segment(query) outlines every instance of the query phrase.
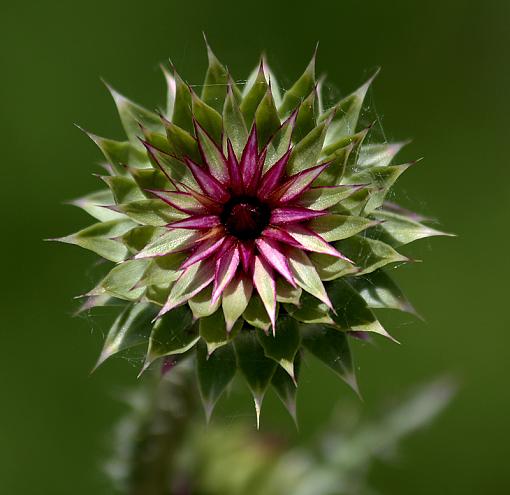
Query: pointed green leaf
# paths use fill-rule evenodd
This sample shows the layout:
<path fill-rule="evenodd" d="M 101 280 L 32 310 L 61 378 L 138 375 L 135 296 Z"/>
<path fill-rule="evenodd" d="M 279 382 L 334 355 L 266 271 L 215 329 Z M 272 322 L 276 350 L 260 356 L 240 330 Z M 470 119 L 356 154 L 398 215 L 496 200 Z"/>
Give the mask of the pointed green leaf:
<path fill-rule="evenodd" d="M 275 281 L 272 268 L 261 256 L 257 256 L 255 259 L 253 271 L 253 282 L 258 294 L 261 299 L 268 314 L 274 331 L 276 318 L 276 308 L 277 304 L 276 299 L 276 292 Z"/>
<path fill-rule="evenodd" d="M 315 128 L 317 124 L 316 119 L 316 92 L 315 87 L 310 94 L 303 100 L 299 106 L 296 122 L 292 138 L 294 142 L 299 142 Z"/>
<path fill-rule="evenodd" d="M 150 162 L 155 169 L 163 173 L 170 182 L 170 178 L 174 182 L 181 182 L 186 185 L 196 189 L 197 184 L 191 172 L 181 159 L 178 159 L 173 156 L 156 149 L 151 149 Z M 186 156 L 190 157 L 198 163 L 201 161 L 198 150 L 198 146 L 195 140 L 189 134 L 185 134 L 192 139 L 193 143 L 189 143 L 193 149 L 185 150 L 176 152 L 180 157 Z M 178 128 L 173 127 L 174 130 Z M 171 187 L 173 190 L 173 185 Z"/>
<path fill-rule="evenodd" d="M 109 85 L 107 86 L 115 102 L 125 132 L 130 142 L 137 147 L 141 147 L 138 138 L 141 135 L 140 124 L 153 131 L 160 131 L 162 128 L 161 120 L 157 114 L 133 102 L 119 93 Z"/>
<path fill-rule="evenodd" d="M 147 286 L 146 291 L 142 299 L 142 300 L 153 303 L 158 306 L 163 306 L 168 298 L 173 283 L 165 285 L 151 285 Z"/>
<path fill-rule="evenodd" d="M 130 168 L 128 171 L 135 181 L 142 193 L 150 199 L 154 198 L 153 194 L 147 190 L 167 189 L 172 186 L 169 181 L 163 173 L 159 170 L 152 168 L 140 169 L 142 168 Z"/>
<path fill-rule="evenodd" d="M 321 119 L 326 119 L 332 116 L 333 120 L 329 128 L 325 142 L 326 146 L 344 137 L 355 133 L 358 120 L 365 96 L 373 80 L 379 71 L 377 71 L 369 80 L 354 92 L 346 97 L 321 116 Z"/>
<path fill-rule="evenodd" d="M 337 278 L 356 273 L 361 270 L 355 265 L 343 259 L 324 254 L 314 253 L 310 253 L 310 259 L 314 265 L 317 272 L 322 281 L 326 281 L 333 280 Z"/>
<path fill-rule="evenodd" d="M 355 216 L 333 215 L 334 214 L 316 218 L 310 221 L 310 228 L 328 242 L 336 241 L 350 237 L 364 230 L 377 224 L 379 222 L 362 217 Z"/>
<path fill-rule="evenodd" d="M 165 66 L 161 65 L 161 69 L 163 73 L 165 80 L 167 89 L 166 108 L 165 114 L 166 118 L 171 119 L 173 113 L 176 95 L 176 83 L 174 78 L 172 74 L 168 70 Z"/>
<path fill-rule="evenodd" d="M 296 398 L 297 388 L 296 384 L 299 374 L 301 362 L 300 354 L 298 353 L 295 357 L 293 365 L 294 369 L 294 381 L 290 376 L 282 367 L 277 367 L 271 381 L 271 384 L 277 395 L 291 415 L 295 423 L 297 424 Z"/>
<path fill-rule="evenodd" d="M 350 349 L 347 335 L 334 329 L 321 325 L 302 325 L 302 339 L 303 345 L 307 350 L 321 361 L 357 392 L 358 388 Z"/>
<path fill-rule="evenodd" d="M 165 203 L 159 199 L 145 199 L 115 206 L 114 210 L 124 214 L 140 224 L 156 226 L 163 226 L 173 222 L 187 217 L 186 214 L 175 209 Z"/>
<path fill-rule="evenodd" d="M 285 92 L 282 103 L 279 109 L 280 116 L 285 116 L 297 107 L 311 92 L 316 84 L 315 79 L 315 72 L 316 52 L 315 52 L 309 64 L 304 72 L 291 88 Z"/>
<path fill-rule="evenodd" d="M 155 148 L 163 152 L 168 154 L 172 153 L 172 149 L 165 132 L 163 133 L 152 132 L 145 128 L 142 128 L 143 136 L 146 142 L 150 144 Z"/>
<path fill-rule="evenodd" d="M 117 298 L 133 301 L 139 300 L 146 288 L 136 286 L 143 274 L 148 264 L 148 260 L 128 260 L 114 267 L 98 285 L 97 287 L 90 292 L 90 295 L 100 295 L 107 293 Z"/>
<path fill-rule="evenodd" d="M 116 173 L 121 175 L 125 174 L 125 165 L 138 166 L 146 164 L 148 161 L 147 157 L 140 147 L 135 147 L 130 141 L 118 141 L 101 137 L 91 133 L 84 131 L 95 144 L 99 147 L 105 158 L 108 164 L 112 166 Z"/>
<path fill-rule="evenodd" d="M 206 160 L 209 169 L 213 176 L 221 182 L 223 183 L 227 183 L 229 179 L 225 157 L 222 152 L 218 144 L 214 142 L 205 130 L 198 124 L 195 129 L 200 148 Z"/>
<path fill-rule="evenodd" d="M 345 215 L 351 215 L 358 216 L 363 213 L 368 202 L 374 193 L 377 193 L 377 189 L 367 185 L 362 188 L 357 190 L 346 198 L 341 202 L 334 206 L 329 210 L 333 213 L 337 213 Z"/>
<path fill-rule="evenodd" d="M 297 173 L 317 165 L 322 149 L 328 126 L 331 121 L 327 120 L 315 127 L 315 128 L 294 146 L 289 162 L 287 166 L 287 171 L 289 175 Z"/>
<path fill-rule="evenodd" d="M 227 344 L 228 338 L 225 322 L 222 312 L 218 311 L 206 317 L 201 317 L 199 320 L 199 331 L 200 335 L 207 345 L 207 351 L 208 355 L 212 354 L 216 349 L 226 344 Z"/>
<path fill-rule="evenodd" d="M 237 359 L 237 365 L 246 380 L 252 394 L 254 398 L 257 416 L 257 427 L 259 424 L 260 412 L 263 399 L 271 380 L 277 366 L 277 362 L 265 356 L 264 350 L 257 339 L 256 332 L 252 330 L 243 330 L 234 338 L 234 343 Z"/>
<path fill-rule="evenodd" d="M 221 114 L 201 100 L 193 91 L 192 94 L 192 106 L 193 116 L 219 146 L 221 145 L 221 140 L 223 129 L 223 122 Z"/>
<path fill-rule="evenodd" d="M 86 297 L 83 302 L 78 309 L 74 312 L 73 316 L 77 316 L 85 312 L 97 307 L 114 306 L 118 305 L 119 301 L 107 294 L 102 294 L 104 295 Z"/>
<path fill-rule="evenodd" d="M 198 162 L 201 160 L 197 142 L 195 138 L 186 130 L 179 127 L 172 122 L 165 121 L 164 123 L 169 146 L 173 155 L 181 161 L 184 157 L 188 157 Z M 171 157 L 161 154 L 157 154 L 157 158 L 165 161 L 172 169 L 171 165 L 177 160 L 172 160 Z"/>
<path fill-rule="evenodd" d="M 219 307 L 221 301 L 219 298 L 213 305 L 212 300 L 212 285 L 204 289 L 196 295 L 189 300 L 188 303 L 192 311 L 195 318 L 198 319 L 207 317 L 215 313 L 220 313 L 216 311 Z M 225 326 L 223 322 L 223 327 Z"/>
<path fill-rule="evenodd" d="M 262 56 L 258 63 L 251 72 L 246 81 L 241 94 L 241 99 L 243 98 L 252 90 L 255 83 L 260 75 L 261 70 L 264 70 L 264 74 L 266 74 L 264 64 L 264 57 Z M 266 77 L 266 82 L 268 82 L 267 79 Z"/>
<path fill-rule="evenodd" d="M 114 220 L 126 219 L 125 215 L 111 210 L 107 208 L 103 208 L 102 206 L 110 206 L 114 204 L 114 200 L 113 195 L 110 190 L 105 189 L 105 190 L 98 191 L 77 199 L 70 201 L 69 204 L 79 207 L 94 218 L 103 222 Z"/>
<path fill-rule="evenodd" d="M 326 78 L 325 75 L 322 75 L 317 82 L 316 88 L 317 96 L 317 100 L 318 114 L 321 115 L 324 113 L 324 100 L 323 96 L 324 84 Z"/>
<path fill-rule="evenodd" d="M 377 210 L 373 212 L 372 216 L 383 222 L 375 230 L 371 237 L 377 236 L 376 238 L 381 240 L 395 247 L 410 243 L 416 240 L 433 236 L 450 236 L 452 235 L 432 228 L 410 219 L 408 217 L 394 213 Z"/>
<path fill-rule="evenodd" d="M 176 250 L 183 249 L 188 245 L 190 240 L 195 238 L 196 234 L 194 231 L 182 229 L 174 229 L 166 232 L 156 239 L 137 254 L 136 258 L 147 258 L 161 256 Z"/>
<path fill-rule="evenodd" d="M 384 201 L 380 211 L 388 212 L 397 214 L 418 222 L 432 222 L 436 221 L 434 218 L 426 216 L 403 207 L 398 204 L 391 201 Z"/>
<path fill-rule="evenodd" d="M 231 83 L 230 83 L 227 90 L 227 94 L 223 111 L 223 122 L 225 135 L 232 143 L 233 148 L 237 158 L 240 159 L 243 150 L 247 142 L 248 132 L 245 121 L 234 94 Z"/>
<path fill-rule="evenodd" d="M 377 271 L 363 276 L 350 278 L 348 281 L 361 296 L 370 308 L 395 309 L 417 315 L 416 311 L 397 285 L 390 277 L 389 275 L 382 270 Z"/>
<path fill-rule="evenodd" d="M 264 72 L 267 76 L 267 81 L 271 84 L 272 92 L 276 107 L 278 108 L 281 106 L 282 100 L 281 87 L 274 73 L 268 63 L 266 56 L 263 53 L 262 58 L 262 63 L 264 68 Z"/>
<path fill-rule="evenodd" d="M 285 305 L 285 310 L 296 320 L 305 323 L 318 323 L 333 324 L 334 322 L 329 314 L 329 309 L 327 305 L 316 298 L 305 292 L 301 298 L 300 305 L 298 306 Z"/>
<path fill-rule="evenodd" d="M 266 77 L 264 73 L 263 65 L 261 64 L 255 81 L 243 99 L 240 105 L 240 109 L 243 115 L 249 129 L 254 120 L 256 110 L 266 93 L 268 88 Z"/>
<path fill-rule="evenodd" d="M 376 167 L 355 173 L 345 178 L 345 183 L 353 184 L 370 183 L 374 188 L 365 207 L 365 211 L 369 213 L 378 208 L 383 204 L 385 196 L 401 174 L 407 170 L 413 164 L 409 164 L 389 166 L 385 167 Z"/>
<path fill-rule="evenodd" d="M 243 314 L 243 319 L 251 325 L 259 329 L 266 331 L 270 328 L 271 322 L 268 314 L 262 302 L 262 301 L 258 295 L 252 295 L 246 308 Z"/>
<path fill-rule="evenodd" d="M 246 309 L 252 295 L 253 287 L 252 281 L 246 276 L 242 275 L 237 275 L 225 289 L 222 296 L 222 307 L 226 323 L 227 332 L 230 332 L 236 322 Z"/>
<path fill-rule="evenodd" d="M 357 332 L 367 332 L 376 333 L 391 338 L 372 312 L 368 307 L 366 302 L 360 295 L 348 282 L 340 278 L 328 284 L 328 293 L 337 314 L 331 314 L 337 328 L 344 331 Z"/>
<path fill-rule="evenodd" d="M 363 145 L 360 150 L 357 165 L 360 168 L 383 167 L 388 166 L 396 155 L 408 142 L 398 142 L 394 143 L 380 143 Z"/>
<path fill-rule="evenodd" d="M 126 176 L 101 176 L 102 180 L 107 184 L 110 189 L 117 204 L 139 200 L 145 198 L 134 180 Z"/>
<path fill-rule="evenodd" d="M 287 152 L 291 145 L 291 140 L 296 119 L 296 115 L 294 113 L 293 116 L 289 117 L 281 126 L 279 130 L 274 135 L 268 148 L 263 171 L 265 172 L 282 157 Z"/>
<path fill-rule="evenodd" d="M 181 354 L 189 350 L 198 342 L 199 338 L 197 325 L 192 325 L 192 316 L 188 306 L 181 306 L 168 312 L 157 320 L 150 335 L 149 346 L 145 363 L 143 369 L 146 369 L 152 362 L 160 357 L 177 354 Z"/>
<path fill-rule="evenodd" d="M 184 130 L 185 131 L 192 132 L 192 110 L 191 92 L 189 87 L 182 79 L 176 71 L 174 71 L 175 89 L 175 98 L 171 122 L 176 126 Z"/>
<path fill-rule="evenodd" d="M 216 350 L 211 356 L 207 351 L 207 346 L 202 342 L 198 342 L 197 349 L 197 374 L 200 392 L 207 419 L 209 420 L 215 405 L 235 375 L 237 369 L 236 356 L 232 343 Z"/>
<path fill-rule="evenodd" d="M 348 163 L 353 159 L 351 158 L 354 147 L 353 143 L 349 143 L 344 147 L 336 150 L 333 154 L 328 156 L 325 163 L 329 163 L 328 167 L 322 172 L 315 182 L 316 186 L 333 186 L 340 185 L 345 174 L 348 169 Z"/>
<path fill-rule="evenodd" d="M 258 140 L 260 147 L 263 147 L 276 132 L 280 128 L 281 124 L 273 97 L 271 87 L 268 86 L 266 93 L 259 104 L 255 113 L 255 121 L 257 128 Z"/>
<path fill-rule="evenodd" d="M 180 267 L 186 258 L 186 255 L 182 253 L 177 253 L 175 254 L 169 254 L 153 258 L 147 267 L 140 281 L 140 285 L 150 286 L 154 285 L 167 287 L 172 282 L 176 281 L 179 277 L 181 273 Z"/>
<path fill-rule="evenodd" d="M 349 176 L 358 170 L 357 166 L 357 162 L 361 146 L 371 128 L 369 127 L 364 129 L 356 134 L 342 138 L 326 148 L 322 149 L 326 161 L 331 161 L 330 166 L 326 169 L 317 182 L 324 185 L 333 185 L 340 184 L 344 176 Z"/>
<path fill-rule="evenodd" d="M 303 193 L 299 199 L 299 204 L 313 210 L 326 210 L 337 204 L 350 196 L 360 189 L 361 186 L 357 186 L 343 185 L 345 186 L 331 187 L 313 187 Z"/>
<path fill-rule="evenodd" d="M 230 333 L 227 333 L 225 320 L 222 311 L 218 311 L 208 316 L 199 318 L 199 331 L 201 338 L 207 343 L 207 351 L 209 355 L 213 354 L 219 348 L 225 345 L 234 338 L 242 326 L 242 322 L 239 319 L 234 326 Z"/>
<path fill-rule="evenodd" d="M 328 157 L 342 153 L 344 153 L 344 149 L 351 145 L 350 150 L 352 150 L 353 158 L 349 160 L 351 168 L 356 164 L 357 166 L 357 158 L 359 155 L 359 151 L 369 131 L 371 130 L 372 126 L 369 126 L 354 134 L 354 133 L 343 137 L 323 148 L 323 152 L 324 156 Z"/>
<path fill-rule="evenodd" d="M 151 321 L 154 317 L 156 312 L 153 305 L 144 303 L 137 303 L 135 304 L 129 304 L 117 318 L 110 329 L 106 338 L 100 355 L 94 369 L 101 365 L 107 359 L 113 355 L 125 350 L 141 344 L 147 342 L 152 329 Z"/>
<path fill-rule="evenodd" d="M 300 287 L 320 300 L 329 306 L 330 302 L 323 284 L 313 264 L 304 252 L 295 248 L 288 248 L 288 260 L 296 281 Z"/>
<path fill-rule="evenodd" d="M 400 254 L 387 244 L 376 240 L 360 236 L 354 236 L 336 243 L 333 245 L 343 254 L 353 261 L 361 270 L 356 274 L 363 275 L 372 272 L 391 263 L 408 262 L 409 258 Z"/>
<path fill-rule="evenodd" d="M 124 234 L 136 225 L 130 220 L 112 220 L 110 221 L 97 223 L 90 226 L 71 235 L 53 240 L 76 245 L 92 251 L 108 260 L 118 263 L 124 260 L 128 253 L 127 248 L 120 242 L 113 239 Z"/>
<path fill-rule="evenodd" d="M 162 314 L 171 309 L 182 304 L 206 287 L 214 279 L 214 264 L 213 260 L 208 259 L 196 263 L 185 269 L 174 284 L 171 290 L 168 298 L 161 312 Z"/>
<path fill-rule="evenodd" d="M 239 88 L 237 83 L 233 79 L 231 74 L 229 74 L 228 77 L 228 85 L 231 90 L 233 94 L 233 97 L 239 106 L 243 98 L 243 94 Z"/>
<path fill-rule="evenodd" d="M 302 292 L 302 289 L 299 287 L 293 287 L 287 282 L 283 278 L 279 277 L 276 282 L 276 297 L 278 302 L 282 303 L 286 303 L 295 305 L 299 305 Z"/>
<path fill-rule="evenodd" d="M 301 343 L 300 334 L 298 324 L 294 318 L 286 317 L 280 317 L 277 322 L 275 335 L 268 335 L 258 329 L 257 336 L 266 356 L 274 360 L 294 379 L 294 359 Z"/>
<path fill-rule="evenodd" d="M 221 112 L 224 104 L 228 79 L 228 73 L 225 67 L 220 62 L 215 55 L 207 42 L 206 41 L 208 58 L 208 67 L 201 96 L 202 99 L 205 103 L 219 112 Z"/>

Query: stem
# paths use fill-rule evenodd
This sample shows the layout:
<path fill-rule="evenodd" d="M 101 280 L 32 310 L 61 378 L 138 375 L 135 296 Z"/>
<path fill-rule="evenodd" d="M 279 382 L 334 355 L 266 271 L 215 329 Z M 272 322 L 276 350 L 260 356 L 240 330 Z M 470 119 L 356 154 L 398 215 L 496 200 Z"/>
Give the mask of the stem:
<path fill-rule="evenodd" d="M 191 493 L 186 482 L 173 468 L 175 459 L 181 445 L 187 434 L 190 421 L 198 407 L 198 395 L 194 379 L 192 360 L 187 359 L 161 377 L 157 377 L 156 383 L 144 384 L 144 390 L 133 398 L 135 412 L 121 424 L 117 436 L 117 457 L 112 463 L 117 474 L 113 473 L 126 495 L 187 495 Z"/>

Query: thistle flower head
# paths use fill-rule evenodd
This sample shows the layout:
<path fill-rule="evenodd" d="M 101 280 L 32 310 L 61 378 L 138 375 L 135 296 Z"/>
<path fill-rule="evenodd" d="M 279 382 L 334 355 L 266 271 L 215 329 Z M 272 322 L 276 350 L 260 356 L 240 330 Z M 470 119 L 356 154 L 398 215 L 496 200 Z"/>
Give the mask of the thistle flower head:
<path fill-rule="evenodd" d="M 322 253 L 348 261 L 340 252 L 314 231 L 312 220 L 328 215 L 326 209 L 311 209 L 303 195 L 329 164 L 322 163 L 291 175 L 285 174 L 292 150 L 290 141 L 284 154 L 273 163 L 266 163 L 268 147 L 273 145 L 272 138 L 259 149 L 256 124 L 254 123 L 238 161 L 229 138 L 227 138 L 227 155 L 210 139 L 210 145 L 214 147 L 216 162 L 212 162 L 198 140 L 203 164 L 199 164 L 184 156 L 184 162 L 196 183 L 195 188 L 173 180 L 174 190 L 150 190 L 154 195 L 170 206 L 186 214 L 184 218 L 166 225 L 170 236 L 178 241 L 183 238 L 184 242 L 162 254 L 186 252 L 187 256 L 179 268 L 185 280 L 187 273 L 193 273 L 202 280 L 190 291 L 183 293 L 178 282 L 173 286 L 168 298 L 160 312 L 160 316 L 188 300 L 208 285 L 212 285 L 211 304 L 215 304 L 229 286 L 237 287 L 242 282 L 250 293 L 256 288 L 275 332 L 277 297 L 276 280 L 280 278 L 296 290 L 298 284 L 290 263 L 294 256 L 306 256 L 303 251 Z M 332 307 L 325 291 L 315 293 L 321 301 Z M 197 135 L 208 136 L 198 122 L 194 122 Z M 226 330 L 230 332 L 235 319 L 228 318 Z M 152 253 L 147 254 L 142 251 L 135 258 L 152 257 Z M 343 191 L 344 187 L 340 185 L 334 188 Z M 295 111 L 289 119 L 295 121 Z M 182 231 L 194 231 L 191 236 Z M 193 268 L 199 262 L 200 268 Z"/>
<path fill-rule="evenodd" d="M 394 249 L 417 239 L 442 233 L 422 223 L 423 218 L 384 200 L 390 188 L 410 164 L 392 165 L 392 160 L 401 147 L 400 143 L 366 144 L 370 128 L 358 129 L 358 117 L 372 79 L 328 109 L 324 109 L 321 85 L 315 80 L 315 56 L 297 82 L 282 94 L 266 60 L 262 60 L 241 90 L 208 46 L 209 66 L 200 97 L 175 71 L 164 70 L 168 91 L 166 111 L 158 113 L 143 108 L 111 89 L 128 140 L 117 141 L 89 134 L 106 157 L 104 181 L 108 187 L 74 202 L 99 222 L 61 240 L 82 246 L 117 264 L 88 295 L 84 308 L 109 304 L 112 299 L 125 301 L 125 306 L 108 334 L 99 362 L 130 347 L 147 345 L 145 368 L 158 359 L 195 353 L 200 390 L 208 414 L 237 371 L 242 372 L 255 399 L 258 414 L 267 387 L 272 386 L 293 415 L 300 357 L 304 349 L 317 357 L 352 386 L 356 386 L 348 342 L 349 335 L 365 338 L 372 333 L 389 336 L 370 308 L 391 308 L 412 312 L 411 306 L 382 267 L 409 260 Z"/>

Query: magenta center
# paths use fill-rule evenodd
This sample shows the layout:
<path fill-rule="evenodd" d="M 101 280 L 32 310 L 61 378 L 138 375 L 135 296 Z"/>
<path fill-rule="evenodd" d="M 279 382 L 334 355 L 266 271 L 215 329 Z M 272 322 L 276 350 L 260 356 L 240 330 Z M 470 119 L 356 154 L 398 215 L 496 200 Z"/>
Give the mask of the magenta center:
<path fill-rule="evenodd" d="M 249 240 L 256 239 L 269 224 L 270 214 L 270 210 L 268 206 L 262 203 L 256 198 L 245 196 L 233 198 L 225 204 L 221 217 L 223 223 L 230 234 L 242 240 Z"/>

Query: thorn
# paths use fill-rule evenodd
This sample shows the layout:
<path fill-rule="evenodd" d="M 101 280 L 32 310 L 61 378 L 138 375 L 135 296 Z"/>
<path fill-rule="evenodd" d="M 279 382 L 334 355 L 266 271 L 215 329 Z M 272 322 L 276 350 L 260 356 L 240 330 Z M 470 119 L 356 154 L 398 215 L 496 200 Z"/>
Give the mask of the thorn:
<path fill-rule="evenodd" d="M 203 404 L 206 418 L 206 422 L 209 426 L 212 415 L 212 414 L 214 410 L 215 404 L 214 402 L 207 402 L 206 404 L 205 400 Z"/>
<path fill-rule="evenodd" d="M 87 131 L 81 126 L 77 123 L 76 122 L 72 124 L 76 127 L 81 131 L 87 134 L 89 134 L 88 131 Z"/>
<path fill-rule="evenodd" d="M 297 380 L 295 376 L 294 364 L 292 361 L 282 360 L 283 362 L 284 363 L 280 362 L 280 364 L 284 370 L 288 373 L 292 380 L 295 386 L 297 387 Z"/>
<path fill-rule="evenodd" d="M 267 80 L 264 68 L 264 56 L 262 55 L 260 60 L 259 67 L 258 75 L 261 75 L 261 73 L 266 81 L 267 83 Z"/>
<path fill-rule="evenodd" d="M 318 51 L 320 41 L 317 41 L 312 57 L 312 58 L 309 64 L 309 68 L 313 68 L 314 78 L 315 80 L 315 68 Z"/>
<path fill-rule="evenodd" d="M 97 361 L 89 373 L 91 376 L 94 372 L 98 371 L 97 370 L 110 356 L 103 351 L 102 351 Z"/>
<path fill-rule="evenodd" d="M 152 363 L 153 362 L 148 360 L 150 359 L 147 357 L 140 371 L 137 376 L 137 379 L 140 379 L 143 373 L 149 368 Z"/>
<path fill-rule="evenodd" d="M 406 167 L 410 167 L 417 164 L 423 160 L 425 158 L 423 157 L 419 157 L 419 158 L 409 162 L 407 164 L 403 164 L 408 166 Z"/>
<path fill-rule="evenodd" d="M 100 78 L 102 83 L 104 84 L 112 96 L 117 106 L 120 106 L 123 102 L 127 101 L 127 98 L 125 97 L 120 93 L 111 85 L 103 78 Z"/>
<path fill-rule="evenodd" d="M 382 327 L 383 332 L 381 332 L 381 336 L 382 335 L 390 340 L 396 344 L 401 345 L 401 342 L 399 341 L 391 335 L 383 328 Z"/>
<path fill-rule="evenodd" d="M 423 261 L 423 260 L 415 258 L 407 257 L 403 257 L 402 262 L 407 263 L 422 263 Z"/>
<path fill-rule="evenodd" d="M 260 428 L 260 420 L 261 408 L 263 399 L 263 395 L 259 396 L 254 395 L 254 399 L 256 414 L 256 418 L 257 430 L 261 429 Z"/>
<path fill-rule="evenodd" d="M 366 92 L 372 83 L 373 81 L 378 75 L 381 70 L 381 67 L 377 67 L 375 70 L 374 74 L 362 85 L 360 89 L 364 88 L 365 93 Z"/>
<path fill-rule="evenodd" d="M 342 378 L 351 388 L 356 394 L 358 397 L 360 401 L 364 402 L 364 400 L 361 394 L 355 373 L 349 373 L 342 377 Z"/>
<path fill-rule="evenodd" d="M 165 78 L 172 77 L 173 77 L 169 72 L 166 66 L 162 63 L 159 64 L 160 69 L 163 73 L 165 77 Z"/>
<path fill-rule="evenodd" d="M 205 31 L 202 31 L 202 35 L 206 46 L 207 48 L 211 47 L 209 45 Z"/>
<path fill-rule="evenodd" d="M 168 119 L 161 110 L 157 109 L 156 112 L 156 113 L 160 118 L 161 119 L 163 124 L 166 126 L 166 124 L 171 124 L 171 121 L 169 120 Z"/>

